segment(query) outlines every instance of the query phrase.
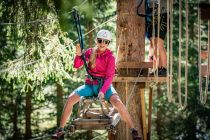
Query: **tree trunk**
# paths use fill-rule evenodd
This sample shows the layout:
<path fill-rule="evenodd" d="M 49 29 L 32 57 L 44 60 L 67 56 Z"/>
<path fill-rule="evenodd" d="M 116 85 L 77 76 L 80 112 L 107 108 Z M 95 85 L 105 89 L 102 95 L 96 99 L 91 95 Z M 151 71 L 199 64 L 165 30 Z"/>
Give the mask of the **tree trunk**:
<path fill-rule="evenodd" d="M 92 48 L 93 46 L 94 48 L 93 43 L 94 39 L 93 38 L 93 33 L 91 31 L 88 35 L 88 40 L 89 38 L 88 42 L 89 40 L 89 46 L 87 46 Z M 88 23 L 88 32 L 93 29 L 93 25 L 92 21 L 88 21 L 89 25 Z"/>
<path fill-rule="evenodd" d="M 57 126 L 61 125 L 60 124 L 61 115 L 62 113 L 64 104 L 63 99 L 63 89 L 61 85 L 57 83 L 56 85 L 57 87 Z"/>
<path fill-rule="evenodd" d="M 145 23 L 144 22 L 144 18 L 140 18 L 136 13 L 137 6 L 139 2 L 135 0 L 130 0 L 129 2 L 126 0 L 117 0 L 117 47 L 119 47 L 119 50 L 117 59 L 117 63 L 122 62 L 142 62 L 144 61 L 145 47 L 144 27 Z M 142 128 L 141 107 L 141 103 L 140 94 L 144 94 L 139 92 L 145 90 L 139 90 L 145 87 L 145 83 L 136 83 L 134 88 L 134 83 L 130 83 L 126 82 L 127 83 L 117 83 L 116 82 L 115 87 L 120 97 L 124 104 L 128 103 L 129 104 L 127 108 L 132 117 L 133 122 L 134 120 L 135 128 L 137 128 L 140 134 L 141 132 L 142 134 Z M 119 130 L 115 136 L 114 140 L 128 140 L 132 139 L 131 134 L 129 129 L 122 120 L 118 127 L 118 131 Z M 141 69 L 131 69 L 127 68 L 129 69 L 119 69 L 117 70 L 118 74 L 118 77 L 124 77 L 128 76 L 137 77 L 140 70 Z M 142 9 L 144 9 L 144 4 L 142 4 Z M 130 96 L 132 97 L 128 102 L 128 100 Z"/>
<path fill-rule="evenodd" d="M 27 92 L 26 94 L 25 105 L 26 103 L 25 112 L 25 140 L 26 140 L 30 139 L 32 134 L 31 127 L 31 120 L 32 106 L 31 100 L 32 96 L 32 93 L 31 92 Z"/>
<path fill-rule="evenodd" d="M 13 107 L 13 120 L 12 118 L 13 122 L 13 131 L 14 131 L 13 135 L 13 139 L 17 139 L 18 137 L 18 129 L 17 125 L 18 121 L 17 109 L 17 98 L 19 97 L 15 97 L 16 99 L 14 100 Z"/>

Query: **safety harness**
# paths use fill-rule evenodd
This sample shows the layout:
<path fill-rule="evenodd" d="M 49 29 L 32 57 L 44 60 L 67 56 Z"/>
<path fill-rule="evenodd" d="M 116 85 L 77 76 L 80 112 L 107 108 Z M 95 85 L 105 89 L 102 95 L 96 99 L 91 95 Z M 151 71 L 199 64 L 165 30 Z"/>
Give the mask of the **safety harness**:
<path fill-rule="evenodd" d="M 104 81 L 104 78 L 103 77 L 93 76 L 89 71 L 89 70 L 86 59 L 85 60 L 84 50 L 83 52 L 84 48 L 84 42 L 81 28 L 80 19 L 78 12 L 75 8 L 74 8 L 72 13 L 74 18 L 75 23 L 78 35 L 78 38 L 80 45 L 82 53 L 81 57 L 82 57 L 83 62 L 84 60 L 84 64 L 87 74 L 88 77 L 91 81 L 96 80 L 98 81 L 99 89 L 100 90 L 103 85 Z"/>

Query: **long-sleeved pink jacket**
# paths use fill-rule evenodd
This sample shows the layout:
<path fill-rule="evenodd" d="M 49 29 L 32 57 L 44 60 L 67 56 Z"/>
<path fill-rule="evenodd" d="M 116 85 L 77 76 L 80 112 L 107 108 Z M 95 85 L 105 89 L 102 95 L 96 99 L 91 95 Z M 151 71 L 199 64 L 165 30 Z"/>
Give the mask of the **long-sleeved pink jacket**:
<path fill-rule="evenodd" d="M 101 89 L 99 90 L 105 94 L 108 89 L 110 86 L 112 82 L 115 72 L 115 58 L 112 52 L 108 49 L 104 52 L 100 54 L 98 53 L 97 52 L 96 63 L 95 68 L 91 69 L 90 68 L 88 64 L 90 74 L 94 76 L 104 77 L 104 84 L 103 84 Z M 80 68 L 84 63 L 81 56 L 76 56 L 74 60 L 74 68 Z M 88 61 L 92 52 L 92 50 L 94 49 L 90 48 L 85 51 L 85 55 L 86 61 Z M 97 80 L 92 81 L 87 77 L 86 76 L 85 83 L 87 84 L 91 84 L 95 85 L 98 84 Z"/>

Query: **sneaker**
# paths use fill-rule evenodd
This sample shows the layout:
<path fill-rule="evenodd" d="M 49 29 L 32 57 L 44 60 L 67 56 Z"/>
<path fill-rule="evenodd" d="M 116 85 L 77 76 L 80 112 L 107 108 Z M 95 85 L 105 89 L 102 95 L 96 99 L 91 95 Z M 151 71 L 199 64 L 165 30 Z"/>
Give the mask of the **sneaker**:
<path fill-rule="evenodd" d="M 136 129 L 132 129 L 131 132 L 132 132 L 132 136 L 133 140 L 141 140 L 141 136 L 139 136 L 137 130 Z"/>
<path fill-rule="evenodd" d="M 161 76 L 166 77 L 167 75 L 167 69 L 163 67 L 158 71 L 158 75 Z"/>
<path fill-rule="evenodd" d="M 51 136 L 51 140 L 59 140 L 64 139 L 64 136 L 65 132 L 63 128 L 59 128 L 54 132 L 56 133 Z"/>

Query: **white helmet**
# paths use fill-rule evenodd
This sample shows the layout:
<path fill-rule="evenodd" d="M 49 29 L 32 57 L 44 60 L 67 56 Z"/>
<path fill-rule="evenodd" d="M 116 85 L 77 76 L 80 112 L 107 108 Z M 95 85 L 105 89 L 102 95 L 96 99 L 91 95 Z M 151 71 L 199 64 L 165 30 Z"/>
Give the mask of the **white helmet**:
<path fill-rule="evenodd" d="M 110 42 L 111 38 L 111 33 L 107 30 L 101 29 L 103 30 L 100 30 L 97 34 L 97 38 L 106 39 L 104 40 L 109 40 Z"/>

